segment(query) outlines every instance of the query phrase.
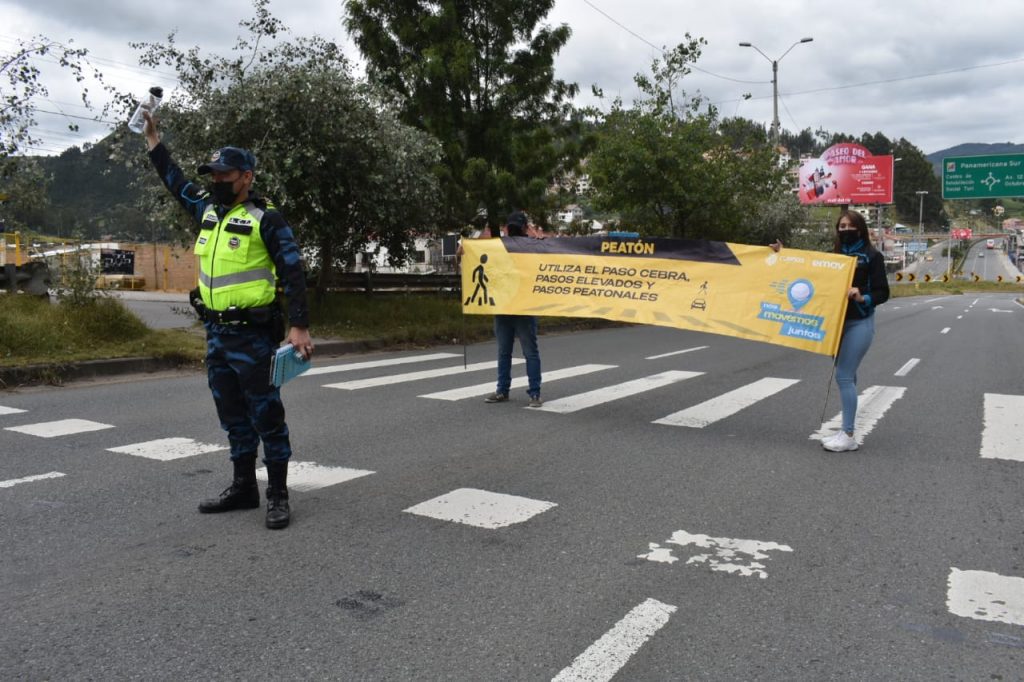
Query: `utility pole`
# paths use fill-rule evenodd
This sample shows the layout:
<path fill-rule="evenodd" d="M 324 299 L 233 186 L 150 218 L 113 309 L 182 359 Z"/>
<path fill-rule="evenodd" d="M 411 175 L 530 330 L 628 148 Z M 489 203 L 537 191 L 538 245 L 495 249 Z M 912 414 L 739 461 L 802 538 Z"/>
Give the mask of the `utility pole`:
<path fill-rule="evenodd" d="M 773 117 L 771 129 L 771 142 L 774 149 L 779 145 L 780 123 L 778 112 L 778 64 L 797 44 L 812 42 L 813 37 L 805 37 L 794 43 L 777 59 L 772 59 L 768 56 L 756 46 L 749 42 L 740 42 L 739 46 L 753 48 L 772 64 L 773 106 Z"/>

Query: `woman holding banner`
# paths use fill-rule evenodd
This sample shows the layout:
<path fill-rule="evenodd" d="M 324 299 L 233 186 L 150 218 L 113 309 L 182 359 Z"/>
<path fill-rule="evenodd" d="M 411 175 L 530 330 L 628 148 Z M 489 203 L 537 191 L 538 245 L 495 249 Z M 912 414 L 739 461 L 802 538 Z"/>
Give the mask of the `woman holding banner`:
<path fill-rule="evenodd" d="M 890 294 L 882 255 L 871 243 L 865 218 L 857 211 L 843 210 L 838 217 L 834 239 L 834 252 L 857 258 L 852 285 L 848 292 L 848 302 L 836 364 L 835 378 L 840 394 L 842 409 L 842 429 L 821 441 L 824 449 L 834 452 L 855 451 L 859 446 L 854 436 L 858 399 L 856 384 L 857 369 L 870 347 L 874 334 L 874 308 L 887 301 Z M 771 247 L 778 252 L 781 243 L 777 242 Z"/>
<path fill-rule="evenodd" d="M 839 389 L 842 407 L 842 429 L 835 434 L 822 440 L 822 447 L 833 452 L 853 451 L 859 448 L 854 433 L 858 397 L 856 383 L 856 371 L 874 339 L 874 308 L 887 301 L 890 293 L 882 255 L 871 243 L 865 219 L 859 212 L 846 210 L 841 213 L 837 222 L 834 246 L 835 252 L 855 257 L 857 262 L 848 302 L 839 351 L 836 360 L 835 380 Z"/>

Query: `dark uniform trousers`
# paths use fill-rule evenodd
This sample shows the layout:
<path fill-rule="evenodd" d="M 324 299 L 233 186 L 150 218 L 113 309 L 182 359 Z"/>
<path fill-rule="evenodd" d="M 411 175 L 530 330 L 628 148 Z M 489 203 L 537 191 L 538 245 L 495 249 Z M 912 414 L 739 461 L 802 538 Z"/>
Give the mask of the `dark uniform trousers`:
<path fill-rule="evenodd" d="M 278 345 L 273 331 L 266 327 L 251 325 L 227 325 L 207 323 L 207 348 L 206 361 L 209 385 L 214 399 L 221 427 L 227 432 L 230 445 L 230 456 L 232 460 L 255 455 L 262 439 L 265 462 L 288 461 L 291 455 L 289 435 L 279 388 L 270 383 L 270 361 Z"/>

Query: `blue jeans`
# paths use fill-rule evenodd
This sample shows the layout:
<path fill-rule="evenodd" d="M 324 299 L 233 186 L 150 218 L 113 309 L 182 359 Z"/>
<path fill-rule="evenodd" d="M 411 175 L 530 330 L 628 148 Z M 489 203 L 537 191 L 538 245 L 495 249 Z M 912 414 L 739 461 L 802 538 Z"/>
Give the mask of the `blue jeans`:
<path fill-rule="evenodd" d="M 494 325 L 498 348 L 498 375 L 496 393 L 508 394 L 511 386 L 511 362 L 514 339 L 518 337 L 526 363 L 526 368 L 528 379 L 528 394 L 532 397 L 539 397 L 541 388 L 541 365 L 537 340 L 537 318 L 533 316 L 511 315 L 496 315 Z"/>
<path fill-rule="evenodd" d="M 856 373 L 860 363 L 870 347 L 874 334 L 874 316 L 861 319 L 850 319 L 845 322 L 836 364 L 836 382 L 839 389 L 842 407 L 842 430 L 853 434 L 858 402 L 856 383 Z"/>

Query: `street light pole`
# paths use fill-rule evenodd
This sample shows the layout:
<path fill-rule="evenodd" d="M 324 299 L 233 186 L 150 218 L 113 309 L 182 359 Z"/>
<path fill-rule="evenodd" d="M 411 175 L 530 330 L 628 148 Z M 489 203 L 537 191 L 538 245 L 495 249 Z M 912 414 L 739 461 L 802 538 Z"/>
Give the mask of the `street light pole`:
<path fill-rule="evenodd" d="M 919 236 L 923 234 L 923 202 L 924 196 L 929 193 L 926 191 L 917 191 L 916 193 L 919 197 Z"/>
<path fill-rule="evenodd" d="M 773 118 L 771 130 L 771 141 L 774 147 L 778 145 L 780 129 L 780 122 L 778 112 L 778 64 L 797 44 L 812 42 L 813 37 L 805 37 L 794 43 L 779 57 L 773 60 L 756 46 L 749 42 L 740 42 L 739 46 L 753 48 L 772 64 L 773 104 Z"/>

